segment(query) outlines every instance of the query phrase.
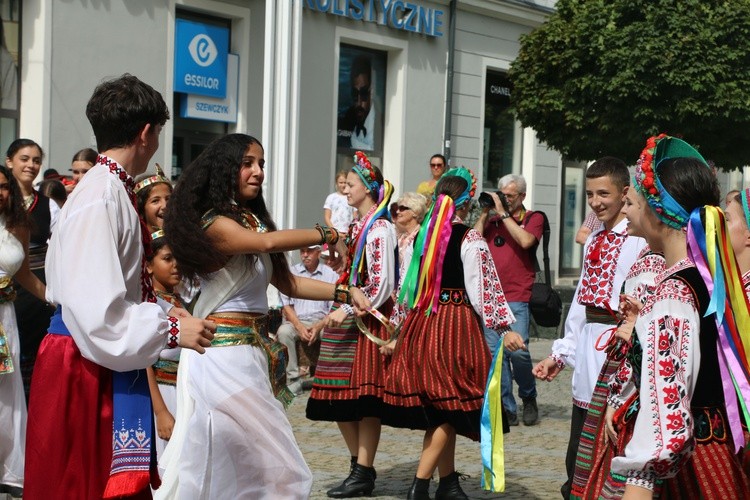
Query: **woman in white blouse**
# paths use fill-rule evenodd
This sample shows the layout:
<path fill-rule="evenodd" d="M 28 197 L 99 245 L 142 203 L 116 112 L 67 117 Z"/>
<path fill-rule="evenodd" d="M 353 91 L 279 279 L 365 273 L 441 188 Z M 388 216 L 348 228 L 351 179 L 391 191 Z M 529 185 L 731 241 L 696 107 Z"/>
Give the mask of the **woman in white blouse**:
<path fill-rule="evenodd" d="M 0 491 L 10 492 L 14 497 L 20 497 L 23 486 L 24 455 L 27 412 L 21 376 L 19 337 L 13 305 L 15 294 L 12 278 L 40 300 L 44 300 L 45 286 L 29 269 L 28 252 L 29 229 L 27 216 L 24 210 L 19 187 L 8 168 L 0 166 L 0 423 Z"/>

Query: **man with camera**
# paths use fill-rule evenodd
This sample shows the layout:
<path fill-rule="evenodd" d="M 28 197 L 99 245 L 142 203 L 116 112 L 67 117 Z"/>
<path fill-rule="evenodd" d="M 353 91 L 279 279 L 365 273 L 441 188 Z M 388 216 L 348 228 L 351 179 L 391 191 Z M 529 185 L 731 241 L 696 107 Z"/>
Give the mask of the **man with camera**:
<path fill-rule="evenodd" d="M 517 321 L 510 328 L 519 333 L 528 347 L 529 336 L 529 303 L 536 272 L 535 252 L 543 233 L 544 217 L 540 213 L 527 210 L 523 204 L 526 194 L 526 181 L 522 175 L 509 174 L 499 180 L 499 192 L 482 192 L 478 198 L 482 212 L 475 225 L 475 229 L 482 233 L 487 242 L 508 302 Z M 526 426 L 535 425 L 539 420 L 536 398 L 537 394 L 531 359 L 528 349 L 504 352 L 502 378 L 502 399 L 510 425 L 518 425 L 518 409 L 513 393 L 513 379 L 518 385 L 518 394 L 523 402 L 522 420 Z M 484 335 L 493 354 L 499 340 L 499 334 L 487 329 Z M 490 217 L 490 210 L 494 210 L 495 215 Z"/>

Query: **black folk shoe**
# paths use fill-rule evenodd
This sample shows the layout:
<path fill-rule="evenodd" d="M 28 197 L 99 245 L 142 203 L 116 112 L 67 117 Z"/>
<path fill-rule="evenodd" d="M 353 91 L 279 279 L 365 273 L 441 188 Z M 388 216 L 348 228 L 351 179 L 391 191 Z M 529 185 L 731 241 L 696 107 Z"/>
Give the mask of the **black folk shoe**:
<path fill-rule="evenodd" d="M 366 467 L 355 463 L 349 476 L 337 487 L 327 491 L 328 497 L 335 498 L 348 498 L 364 496 L 370 496 L 374 488 L 375 476 L 375 469 L 372 467 Z"/>
<path fill-rule="evenodd" d="M 429 496 L 429 488 L 431 479 L 421 479 L 415 476 L 413 482 L 409 491 L 407 495 L 407 500 L 431 500 Z"/>
<path fill-rule="evenodd" d="M 436 493 L 435 500 L 447 500 L 451 499 L 468 500 L 468 498 L 460 486 L 459 481 L 460 474 L 455 471 L 447 476 L 440 478 L 439 484 Z"/>

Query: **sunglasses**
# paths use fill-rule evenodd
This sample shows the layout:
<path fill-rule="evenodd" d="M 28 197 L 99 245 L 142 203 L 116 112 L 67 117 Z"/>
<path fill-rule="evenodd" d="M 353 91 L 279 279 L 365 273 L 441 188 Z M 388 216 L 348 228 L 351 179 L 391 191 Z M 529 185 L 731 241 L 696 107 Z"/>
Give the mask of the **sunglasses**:
<path fill-rule="evenodd" d="M 353 100 L 370 100 L 370 86 L 366 86 L 368 87 L 363 87 L 358 89 L 353 87 L 351 90 L 351 96 Z"/>
<path fill-rule="evenodd" d="M 430 163 L 430 167 L 437 168 L 442 168 L 444 165 L 441 163 Z"/>
<path fill-rule="evenodd" d="M 407 206 L 402 205 L 398 205 L 396 209 L 396 212 L 406 211 L 407 210 L 411 210 L 411 208 Z"/>

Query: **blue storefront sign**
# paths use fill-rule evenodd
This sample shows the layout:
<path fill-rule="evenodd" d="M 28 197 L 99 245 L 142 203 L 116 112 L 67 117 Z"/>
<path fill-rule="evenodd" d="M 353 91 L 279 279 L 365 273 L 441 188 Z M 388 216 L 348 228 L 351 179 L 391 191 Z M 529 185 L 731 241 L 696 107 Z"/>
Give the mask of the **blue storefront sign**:
<path fill-rule="evenodd" d="M 180 92 L 222 98 L 226 97 L 227 77 L 227 57 L 229 49 L 229 29 L 182 19 L 176 20 L 174 75 L 174 92 Z"/>
<path fill-rule="evenodd" d="M 225 98 L 217 98 L 193 94 L 182 94 L 180 102 L 180 116 L 184 118 L 193 118 L 214 121 L 233 123 L 237 123 L 237 108 L 239 77 L 239 56 L 235 54 L 229 54 L 228 59 L 228 64 L 227 93 Z"/>

